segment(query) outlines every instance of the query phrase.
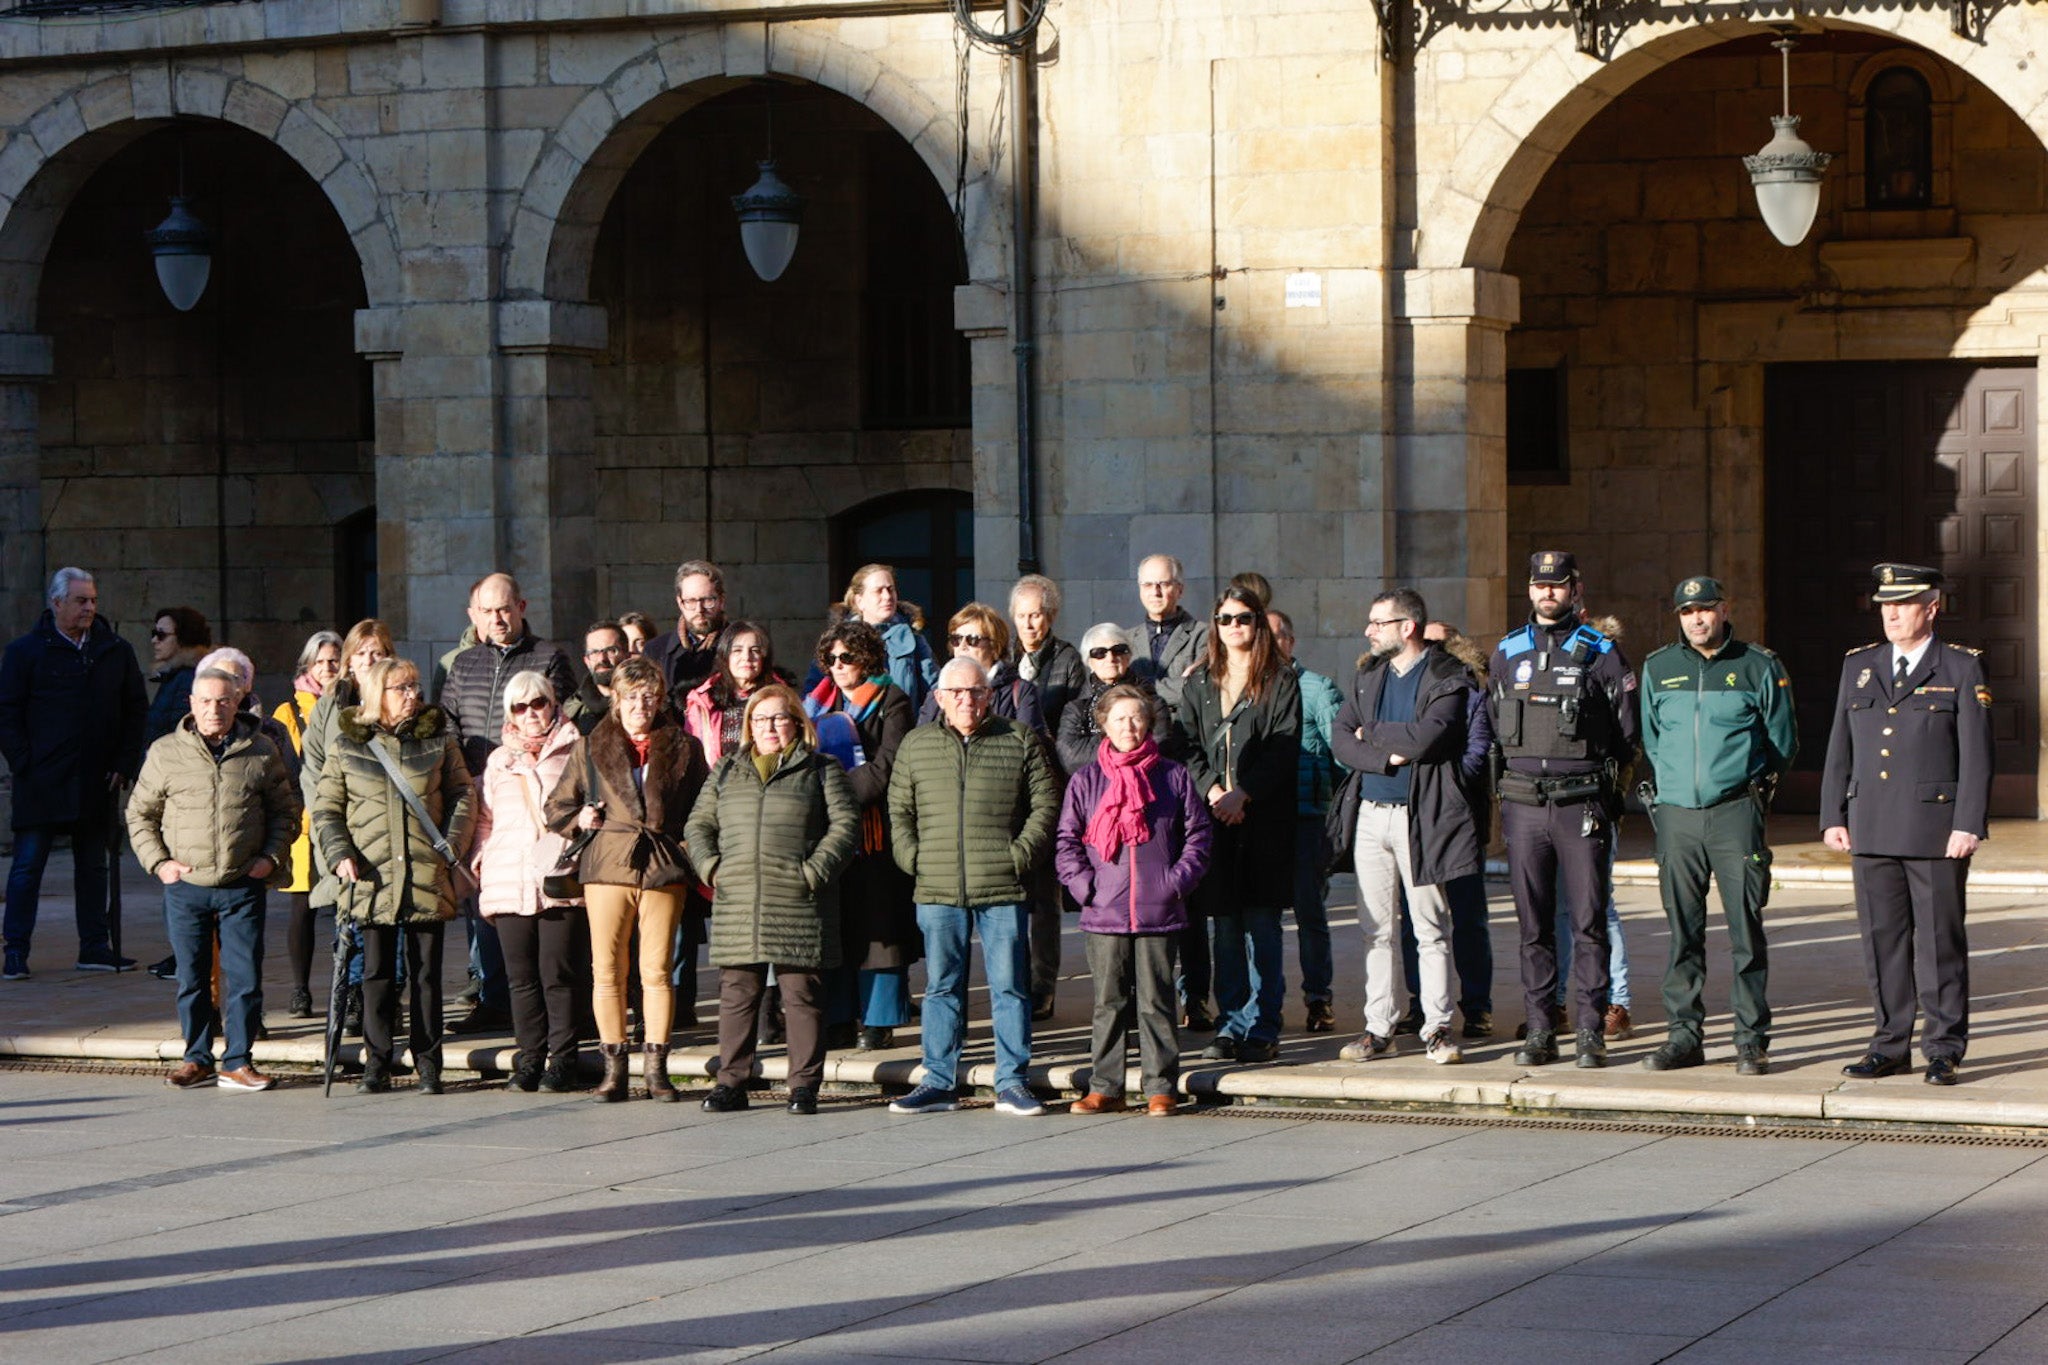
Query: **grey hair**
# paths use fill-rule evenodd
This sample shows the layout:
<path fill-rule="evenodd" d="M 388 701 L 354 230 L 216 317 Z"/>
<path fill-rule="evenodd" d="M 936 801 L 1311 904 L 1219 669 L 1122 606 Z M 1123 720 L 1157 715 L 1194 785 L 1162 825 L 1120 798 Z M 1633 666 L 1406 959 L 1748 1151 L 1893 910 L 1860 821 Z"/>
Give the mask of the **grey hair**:
<path fill-rule="evenodd" d="M 1156 560 L 1163 562 L 1168 568 L 1170 576 L 1169 582 L 1185 585 L 1184 568 L 1181 562 L 1176 556 L 1165 553 L 1152 553 L 1143 557 L 1137 567 L 1141 572 L 1145 562 Z"/>
<path fill-rule="evenodd" d="M 92 574 L 80 568 L 67 566 L 57 569 L 48 584 L 47 601 L 53 605 L 67 596 L 72 585 L 78 581 L 97 582 Z"/>
<path fill-rule="evenodd" d="M 545 697 L 551 706 L 559 706 L 560 700 L 552 683 L 544 673 L 530 670 L 515 674 L 507 683 L 503 696 L 504 720 L 509 722 L 512 716 L 511 707 L 515 702 L 527 702 L 537 696 Z"/>
<path fill-rule="evenodd" d="M 339 634 L 331 630 L 319 630 L 310 635 L 302 648 L 294 670 L 295 675 L 304 673 L 315 661 L 321 649 L 329 645 L 335 646 L 338 655 L 345 643 Z"/>
<path fill-rule="evenodd" d="M 1060 613 L 1063 602 L 1062 592 L 1057 583 L 1045 575 L 1033 573 L 1021 577 L 1012 588 L 1009 597 L 1009 610 L 1012 617 L 1016 616 L 1019 593 L 1037 592 L 1041 598 L 1042 609 L 1048 617 L 1056 620 Z"/>
<path fill-rule="evenodd" d="M 965 671 L 970 669 L 974 676 L 976 685 L 986 688 L 989 684 L 989 673 L 982 663 L 970 655 L 956 655 L 941 668 L 938 682 L 941 687 L 945 685 L 946 675 L 957 670 Z"/>
<path fill-rule="evenodd" d="M 227 684 L 238 693 L 247 690 L 241 678 L 227 668 L 219 667 L 200 668 L 195 674 L 194 683 L 205 681 L 220 681 Z"/>
<path fill-rule="evenodd" d="M 255 678 L 254 664 L 245 653 L 232 647 L 223 646 L 213 650 L 201 658 L 196 669 L 196 676 L 204 676 L 210 673 L 219 675 L 233 681 L 239 690 L 246 692 L 252 689 Z"/>
<path fill-rule="evenodd" d="M 1084 659 L 1090 650 L 1099 646 L 1111 646 L 1119 643 L 1130 644 L 1130 636 L 1119 624 L 1112 622 L 1102 622 L 1090 627 L 1081 637 L 1078 647 Z"/>

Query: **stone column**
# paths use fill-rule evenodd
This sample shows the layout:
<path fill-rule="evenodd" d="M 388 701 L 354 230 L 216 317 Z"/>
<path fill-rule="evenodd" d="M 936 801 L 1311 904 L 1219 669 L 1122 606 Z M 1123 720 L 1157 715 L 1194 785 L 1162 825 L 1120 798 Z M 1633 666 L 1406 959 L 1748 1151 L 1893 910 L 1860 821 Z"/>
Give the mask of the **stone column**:
<path fill-rule="evenodd" d="M 0 619 L 8 623 L 9 634 L 28 628 L 43 609 L 42 593 L 49 573 L 59 566 L 44 563 L 44 542 L 41 532 L 39 386 L 54 371 L 51 338 L 33 333 L 0 333 Z M 146 607 L 124 609 L 109 601 L 108 610 L 131 618 Z M 91 563 L 79 566 L 98 571 Z"/>
<path fill-rule="evenodd" d="M 1498 633 L 1509 620 L 1507 585 L 1515 567 L 1506 565 L 1506 333 L 1519 319 L 1519 283 L 1513 276 L 1477 269 L 1428 269 L 1402 272 L 1395 281 L 1395 417 L 1392 466 L 1385 471 L 1387 504 L 1394 509 L 1387 557 L 1398 579 L 1421 590 L 1434 616 L 1453 622 L 1479 640 Z"/>
<path fill-rule="evenodd" d="M 531 627 L 542 635 L 568 640 L 599 615 L 598 603 L 611 601 L 606 558 L 596 530 L 597 486 L 592 361 L 606 346 L 607 316 L 600 306 L 537 300 L 502 304 L 497 316 L 497 344 L 501 358 L 502 445 L 499 487 L 504 498 L 501 519 L 507 566 L 520 579 L 529 601 Z"/>

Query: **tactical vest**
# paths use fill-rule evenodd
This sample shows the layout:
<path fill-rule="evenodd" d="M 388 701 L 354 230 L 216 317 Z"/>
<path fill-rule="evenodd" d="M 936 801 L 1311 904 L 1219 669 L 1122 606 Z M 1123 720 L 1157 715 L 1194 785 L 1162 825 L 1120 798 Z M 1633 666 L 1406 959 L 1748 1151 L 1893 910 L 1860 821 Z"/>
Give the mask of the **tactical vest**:
<path fill-rule="evenodd" d="M 1498 717 L 1496 737 L 1507 759 L 1599 760 L 1611 752 L 1615 735 L 1614 718 L 1607 697 L 1596 690 L 1589 695 L 1586 681 L 1597 658 L 1611 649 L 1611 642 L 1590 627 L 1581 625 L 1561 643 L 1528 625 L 1501 641 L 1506 668 L 1492 683 Z"/>

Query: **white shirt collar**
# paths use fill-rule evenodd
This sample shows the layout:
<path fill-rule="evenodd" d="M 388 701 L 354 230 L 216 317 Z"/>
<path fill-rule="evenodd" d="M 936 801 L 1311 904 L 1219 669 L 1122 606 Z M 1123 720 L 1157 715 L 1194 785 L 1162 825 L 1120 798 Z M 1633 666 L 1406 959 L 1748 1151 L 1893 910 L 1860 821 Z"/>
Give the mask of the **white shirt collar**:
<path fill-rule="evenodd" d="M 1896 674 L 1899 660 L 1903 658 L 1906 665 L 1906 671 L 1909 675 L 1916 670 L 1933 642 L 1931 634 L 1912 651 L 1903 651 L 1894 645 L 1891 652 L 1894 675 Z"/>

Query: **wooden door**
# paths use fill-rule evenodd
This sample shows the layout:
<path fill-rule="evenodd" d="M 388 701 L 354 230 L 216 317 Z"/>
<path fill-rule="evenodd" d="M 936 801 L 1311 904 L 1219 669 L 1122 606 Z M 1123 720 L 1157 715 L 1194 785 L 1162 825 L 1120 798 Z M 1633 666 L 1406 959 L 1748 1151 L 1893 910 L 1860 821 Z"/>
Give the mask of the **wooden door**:
<path fill-rule="evenodd" d="M 1812 809 L 1844 652 L 1883 637 L 1870 597 L 1872 564 L 1892 560 L 1940 567 L 1949 580 L 1938 634 L 1980 650 L 1994 698 L 1992 718 L 1997 745 L 1993 811 L 2002 816 L 2034 817 L 2038 718 L 2035 622 L 2035 369 L 2030 365 L 1929 362 L 1777 365 L 1767 371 L 1767 525 L 1769 644 L 1783 656 L 1795 682 L 1800 725 L 1800 774 L 1786 798 Z"/>

